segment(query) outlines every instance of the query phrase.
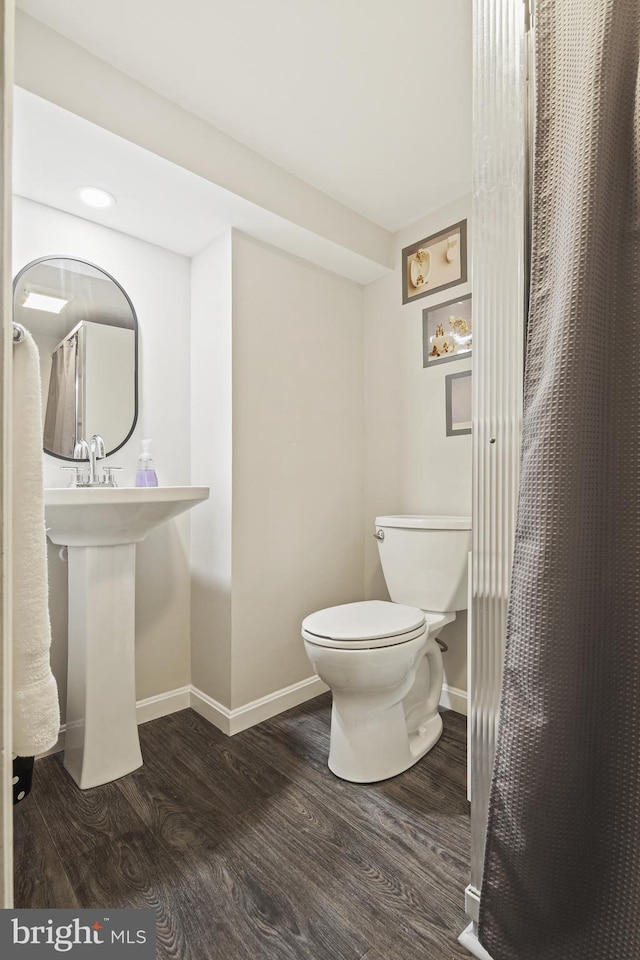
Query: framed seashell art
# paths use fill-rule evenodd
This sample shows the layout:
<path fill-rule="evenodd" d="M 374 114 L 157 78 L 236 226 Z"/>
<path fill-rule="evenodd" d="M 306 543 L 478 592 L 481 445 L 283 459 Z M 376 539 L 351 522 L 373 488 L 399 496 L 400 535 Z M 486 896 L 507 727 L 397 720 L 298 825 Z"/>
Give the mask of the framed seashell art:
<path fill-rule="evenodd" d="M 467 281 L 467 221 L 463 220 L 402 250 L 403 304 Z"/>
<path fill-rule="evenodd" d="M 440 363 L 470 357 L 472 352 L 473 339 L 472 300 L 470 293 L 455 300 L 451 300 L 428 307 L 422 311 L 423 325 L 423 367 L 428 368 Z"/>

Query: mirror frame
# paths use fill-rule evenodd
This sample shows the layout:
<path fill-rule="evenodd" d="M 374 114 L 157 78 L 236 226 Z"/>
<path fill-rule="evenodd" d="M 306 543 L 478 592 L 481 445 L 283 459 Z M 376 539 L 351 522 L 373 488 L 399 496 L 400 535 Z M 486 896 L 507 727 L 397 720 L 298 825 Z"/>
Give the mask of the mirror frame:
<path fill-rule="evenodd" d="M 122 442 L 106 453 L 107 458 L 119 450 L 130 440 L 136 427 L 139 413 L 139 385 L 138 381 L 139 365 L 139 325 L 137 315 L 130 297 L 120 283 L 105 269 L 93 263 L 74 256 L 53 254 L 34 259 L 25 265 L 16 275 L 13 282 L 12 311 L 12 318 L 15 319 L 14 315 L 15 305 L 15 293 L 18 282 L 29 269 L 40 263 L 52 260 L 67 260 L 77 262 L 93 268 L 101 273 L 115 284 L 123 294 L 131 310 L 133 316 L 135 337 L 134 342 L 134 414 L 131 428 Z M 87 458 L 78 459 L 67 457 L 52 452 L 43 447 L 43 452 L 48 455 L 57 459 L 73 463 L 89 462 Z"/>

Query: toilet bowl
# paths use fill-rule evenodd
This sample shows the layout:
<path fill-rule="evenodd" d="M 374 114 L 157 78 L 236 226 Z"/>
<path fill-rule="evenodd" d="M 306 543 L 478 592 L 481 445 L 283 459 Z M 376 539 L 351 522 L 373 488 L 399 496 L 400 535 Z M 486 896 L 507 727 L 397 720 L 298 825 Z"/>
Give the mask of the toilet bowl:
<path fill-rule="evenodd" d="M 333 699 L 328 767 L 341 779 L 362 783 L 388 779 L 411 767 L 435 745 L 443 729 L 438 707 L 443 681 L 442 655 L 436 640 L 441 629 L 456 618 L 456 610 L 466 607 L 466 572 L 471 526 L 469 518 L 397 517 L 377 517 L 376 532 L 384 574 L 393 602 L 376 600 L 354 602 L 324 609 L 306 616 L 301 627 L 305 650 L 318 676 L 331 688 Z"/>

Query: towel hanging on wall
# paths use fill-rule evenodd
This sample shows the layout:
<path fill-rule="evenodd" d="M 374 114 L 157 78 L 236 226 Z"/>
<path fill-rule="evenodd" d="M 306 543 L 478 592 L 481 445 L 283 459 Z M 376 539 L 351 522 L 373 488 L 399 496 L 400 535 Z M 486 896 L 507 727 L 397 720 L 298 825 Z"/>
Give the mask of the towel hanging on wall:
<path fill-rule="evenodd" d="M 54 746 L 59 734 L 60 720 L 57 685 L 50 667 L 51 633 L 48 606 L 48 581 L 44 508 L 42 453 L 42 413 L 39 356 L 33 337 L 26 330 L 22 341 L 13 346 L 13 425 L 12 458 L 13 506 L 12 511 L 13 651 L 13 744 L 15 754 L 25 757 L 44 752 Z"/>

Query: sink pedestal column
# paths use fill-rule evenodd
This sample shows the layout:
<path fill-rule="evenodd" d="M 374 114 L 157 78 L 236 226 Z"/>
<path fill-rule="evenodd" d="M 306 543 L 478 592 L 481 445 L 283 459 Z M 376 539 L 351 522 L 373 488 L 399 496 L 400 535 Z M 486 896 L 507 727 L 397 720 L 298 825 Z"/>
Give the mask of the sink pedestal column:
<path fill-rule="evenodd" d="M 142 765 L 136 717 L 135 666 L 135 542 L 110 546 L 68 546 L 69 587 L 68 670 L 67 708 L 64 765 L 81 789 L 91 788 L 124 776 Z"/>
<path fill-rule="evenodd" d="M 68 546 L 69 574 L 69 598 L 67 726 L 64 765 L 81 789 L 91 788 L 124 776 L 142 765 L 136 719 L 135 670 L 135 546 L 150 530 L 190 509 L 210 496 L 208 487 L 115 488 L 101 486 L 45 489 L 45 516 L 48 536 L 52 543 Z"/>

